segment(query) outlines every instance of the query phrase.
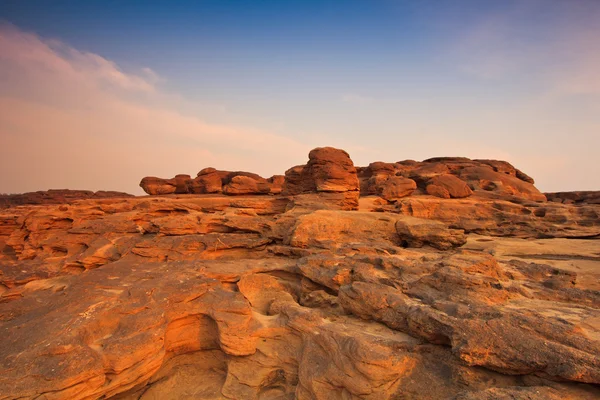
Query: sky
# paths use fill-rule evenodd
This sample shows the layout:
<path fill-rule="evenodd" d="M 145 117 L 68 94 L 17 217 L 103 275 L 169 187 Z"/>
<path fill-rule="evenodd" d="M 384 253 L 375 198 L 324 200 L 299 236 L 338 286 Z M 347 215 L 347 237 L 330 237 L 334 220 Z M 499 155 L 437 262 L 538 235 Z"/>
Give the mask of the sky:
<path fill-rule="evenodd" d="M 267 177 L 306 162 L 309 149 L 326 145 L 346 149 L 357 166 L 376 161 L 420 160 L 440 156 L 503 159 L 532 176 L 541 191 L 600 190 L 600 0 L 419 0 L 313 0 L 95 1 L 1 0 L 0 5 L 0 194 L 62 188 L 123 191 L 140 195 L 139 181 L 145 176 L 171 177 L 182 172 L 193 176 L 204 167 L 255 172 Z"/>

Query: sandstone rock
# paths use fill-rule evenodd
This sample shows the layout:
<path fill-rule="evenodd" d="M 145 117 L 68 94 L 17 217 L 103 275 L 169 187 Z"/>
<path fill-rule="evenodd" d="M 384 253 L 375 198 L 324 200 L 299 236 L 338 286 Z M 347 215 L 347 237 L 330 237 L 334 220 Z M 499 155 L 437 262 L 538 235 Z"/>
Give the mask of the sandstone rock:
<path fill-rule="evenodd" d="M 473 160 L 490 166 L 496 172 L 502 173 L 516 177 L 519 179 L 528 183 L 534 184 L 535 183 L 533 179 L 523 172 L 519 170 L 514 167 L 509 163 L 505 161 L 495 160 Z"/>
<path fill-rule="evenodd" d="M 355 191 L 349 191 L 347 192 L 325 192 L 298 194 L 292 197 L 288 204 L 288 211 L 301 212 L 317 210 L 357 210 L 359 205 L 359 192 Z"/>
<path fill-rule="evenodd" d="M 444 175 L 439 175 L 432 178 L 428 181 L 426 188 L 427 193 L 437 197 L 449 199 L 450 198 L 462 198 L 470 196 L 473 192 L 465 182 L 453 175 L 446 174 Z"/>
<path fill-rule="evenodd" d="M 191 179 L 191 175 L 180 174 L 176 175 L 173 179 L 176 186 L 176 189 L 175 193 L 178 194 L 184 194 L 189 193 L 189 188 Z"/>
<path fill-rule="evenodd" d="M 591 202 L 554 202 L 542 202 L 532 186 L 505 163 L 453 158 L 432 159 L 426 162 L 374 163 L 357 171 L 364 197 L 360 198 L 347 160 L 334 168 L 317 156 L 285 176 L 289 195 L 190 195 L 77 200 L 64 204 L 9 207 L 0 212 L 0 399 L 96 399 L 147 400 L 167 398 L 223 399 L 417 399 L 530 398 L 595 399 L 600 397 L 600 261 L 597 242 L 600 237 L 600 206 Z M 206 169 L 193 179 L 187 176 L 153 182 L 174 191 L 206 192 L 209 185 L 244 190 L 266 184 L 271 194 L 277 178 L 262 179 L 255 174 Z M 475 187 L 468 198 L 446 199 L 422 194 L 428 182 L 447 179 L 446 174 Z M 364 192 L 365 181 L 392 192 L 414 172 L 413 194 L 391 202 Z M 322 184 L 341 191 L 317 191 L 317 176 Z"/>
<path fill-rule="evenodd" d="M 22 205 L 61 204 L 67 204 L 78 200 L 89 199 L 118 198 L 127 197 L 133 197 L 133 195 L 121 192 L 111 191 L 98 191 L 96 192 L 84 190 L 54 189 L 49 190 L 18 194 L 0 195 L 0 208 L 5 208 Z"/>
<path fill-rule="evenodd" d="M 400 198 L 408 196 L 412 194 L 416 190 L 417 186 L 415 181 L 411 179 L 406 178 L 399 176 L 393 176 L 383 182 L 379 186 L 379 195 L 383 198 L 389 201 L 394 201 Z"/>
<path fill-rule="evenodd" d="M 308 170 L 305 165 L 298 165 L 300 166 L 295 166 L 289 169 L 285 172 L 284 184 L 282 190 L 282 195 L 294 195 L 304 193 L 316 192 L 316 186 L 314 180 L 309 175 Z"/>
<path fill-rule="evenodd" d="M 282 192 L 284 183 L 285 181 L 285 176 L 281 175 L 275 175 L 268 179 L 268 181 L 271 185 L 270 192 L 272 194 L 279 194 Z"/>
<path fill-rule="evenodd" d="M 475 166 L 471 167 L 467 167 L 459 171 L 457 176 L 477 189 L 490 190 L 501 195 L 518 197 L 530 200 L 542 202 L 546 201 L 545 196 L 531 184 L 516 177 L 508 174 L 494 171 L 492 168 L 485 166 Z M 488 182 L 493 182 L 494 185 L 490 186 Z"/>
<path fill-rule="evenodd" d="M 576 191 L 574 192 L 563 192 L 545 193 L 545 195 L 549 201 L 550 201 L 568 204 L 600 204 L 600 191 Z"/>
<path fill-rule="evenodd" d="M 423 182 L 440 175 L 447 175 L 450 171 L 446 164 L 440 163 L 425 162 L 409 170 L 408 177 L 409 177 L 419 182 Z"/>
<path fill-rule="evenodd" d="M 378 162 L 374 162 L 369 164 L 367 168 L 368 172 L 372 175 L 395 175 L 396 169 L 396 165 L 392 163 Z"/>
<path fill-rule="evenodd" d="M 457 228 L 463 229 L 467 232 L 495 236 L 508 236 L 526 238 L 547 238 L 551 237 L 592 238 L 600 235 L 600 210 L 595 209 L 593 205 L 569 208 L 553 202 L 547 203 L 526 202 L 522 204 L 504 200 L 487 199 L 477 196 L 449 201 L 443 199 L 414 196 L 398 199 L 392 211 L 420 218 L 435 219 Z"/>
<path fill-rule="evenodd" d="M 419 162 L 408 160 L 395 163 L 395 174 L 414 179 L 420 189 L 416 194 L 420 194 L 420 190 L 426 192 L 430 179 L 445 179 L 449 175 L 453 175 L 466 183 L 476 194 L 486 196 L 494 195 L 498 198 L 504 198 L 515 197 L 530 200 L 544 202 L 545 198 L 533 185 L 533 179 L 507 162 L 496 160 L 472 160 L 462 157 L 438 157 Z M 364 194 L 373 193 L 373 188 L 364 182 L 371 170 L 367 167 L 361 170 L 361 190 Z M 449 194 L 443 187 L 430 187 L 429 192 L 446 199 Z"/>
<path fill-rule="evenodd" d="M 349 156 L 345 151 L 329 147 L 313 149 L 309 154 L 309 162 L 304 166 L 297 166 L 286 171 L 283 193 L 287 195 L 292 195 L 310 192 L 342 192 L 359 190 L 359 184 L 355 166 Z"/>
<path fill-rule="evenodd" d="M 215 168 L 211 167 L 208 167 L 204 168 L 197 173 L 197 177 L 205 175 L 214 174 L 212 173 L 218 172 Z"/>
<path fill-rule="evenodd" d="M 230 181 L 223 189 L 223 193 L 230 195 L 267 194 L 271 192 L 271 186 L 267 180 L 259 177 L 260 179 L 242 175 L 233 176 Z"/>
<path fill-rule="evenodd" d="M 218 193 L 222 192 L 222 179 L 219 173 L 213 168 L 206 168 L 199 172 L 197 177 L 191 181 L 190 188 L 190 192 L 195 194 L 199 194 Z"/>
<path fill-rule="evenodd" d="M 349 156 L 345 151 L 329 147 L 313 149 L 309 154 L 309 161 L 307 165 L 311 172 L 311 176 L 315 182 L 316 190 L 320 192 L 338 192 L 358 190 L 359 186 L 355 168 L 352 161 Z"/>
<path fill-rule="evenodd" d="M 176 192 L 177 188 L 176 183 L 172 180 L 168 180 L 160 178 L 154 177 L 144 177 L 141 181 L 139 186 L 147 193 L 151 195 L 155 195 L 172 194 Z"/>
<path fill-rule="evenodd" d="M 421 247 L 426 244 L 441 250 L 446 250 L 455 247 L 463 246 L 466 242 L 466 238 L 462 230 L 448 228 L 445 224 L 437 221 L 427 220 L 409 217 L 397 221 L 395 227 L 401 241 L 409 247 Z"/>

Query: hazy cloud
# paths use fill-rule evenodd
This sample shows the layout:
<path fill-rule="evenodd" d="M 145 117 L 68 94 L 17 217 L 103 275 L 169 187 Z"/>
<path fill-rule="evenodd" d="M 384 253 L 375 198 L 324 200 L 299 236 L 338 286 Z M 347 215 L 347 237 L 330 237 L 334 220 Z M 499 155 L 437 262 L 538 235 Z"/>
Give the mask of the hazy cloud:
<path fill-rule="evenodd" d="M 252 128 L 210 123 L 194 115 L 180 112 L 182 99 L 178 98 L 176 109 L 170 102 L 175 96 L 163 92 L 158 85 L 162 79 L 150 68 L 142 68 L 137 72 L 124 71 L 114 62 L 94 53 L 80 51 L 56 40 L 48 40 L 6 24 L 0 27 L 0 148 L 0 192 L 19 192 L 52 188 L 109 189 L 139 193 L 138 182 L 145 174 L 170 177 L 177 173 L 194 174 L 205 166 L 253 171 L 265 175 L 283 173 L 291 164 L 303 162 L 309 147 L 286 137 Z"/>

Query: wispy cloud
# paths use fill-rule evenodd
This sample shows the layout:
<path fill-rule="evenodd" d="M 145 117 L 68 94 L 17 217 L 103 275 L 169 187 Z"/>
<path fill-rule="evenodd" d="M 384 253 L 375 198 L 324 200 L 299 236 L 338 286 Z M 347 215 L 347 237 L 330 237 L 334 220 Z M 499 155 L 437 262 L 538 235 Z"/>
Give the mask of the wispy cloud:
<path fill-rule="evenodd" d="M 302 162 L 306 156 L 308 147 L 284 136 L 248 127 L 211 123 L 196 115 L 180 111 L 194 108 L 177 97 L 162 90 L 160 76 L 149 68 L 141 68 L 137 71 L 125 71 L 116 63 L 97 54 L 78 50 L 62 42 L 43 38 L 4 23 L 0 28 L 0 139 L 0 192 L 15 192 L 53 188 L 113 189 L 134 192 L 141 177 L 146 175 L 171 176 L 176 173 L 194 173 L 206 166 L 254 171 L 265 175 L 281 173 L 295 161 Z"/>

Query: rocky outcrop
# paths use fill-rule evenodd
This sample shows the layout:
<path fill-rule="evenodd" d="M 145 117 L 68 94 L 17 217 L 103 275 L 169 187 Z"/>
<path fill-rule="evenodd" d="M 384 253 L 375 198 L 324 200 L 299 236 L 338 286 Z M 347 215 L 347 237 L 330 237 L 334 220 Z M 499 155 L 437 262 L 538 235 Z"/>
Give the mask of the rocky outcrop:
<path fill-rule="evenodd" d="M 347 152 L 337 149 L 329 147 L 313 149 L 309 154 L 309 160 L 306 165 L 294 167 L 285 172 L 285 182 L 283 188 L 283 195 L 293 195 L 305 193 L 322 192 L 337 192 L 358 191 L 359 187 L 358 179 L 354 165 Z"/>
<path fill-rule="evenodd" d="M 396 182 L 390 177 L 399 176 L 415 181 L 418 190 L 410 191 L 406 189 L 405 196 L 384 198 L 391 201 L 395 201 L 399 198 L 413 195 L 417 196 L 426 194 L 443 198 L 464 198 L 473 195 L 498 198 L 505 198 L 511 197 L 541 202 L 546 200 L 545 196 L 535 188 L 533 179 L 507 162 L 495 160 L 473 160 L 462 157 L 438 157 L 419 162 L 409 160 L 392 163 L 374 162 L 367 167 L 357 168 L 360 181 L 361 196 L 369 195 L 382 194 L 388 185 L 395 186 Z"/>
<path fill-rule="evenodd" d="M 563 192 L 545 193 L 545 195 L 549 201 L 550 201 L 568 204 L 600 204 L 600 191 L 575 191 L 573 192 Z"/>
<path fill-rule="evenodd" d="M 122 399 L 183 398 L 275 399 L 280 398 L 445 399 L 525 393 L 535 400 L 550 394 L 567 398 L 596 398 L 599 394 L 600 367 L 598 363 L 600 310 L 597 239 L 545 239 L 541 241 L 475 235 L 435 220 L 435 212 L 422 219 L 391 212 L 319 210 L 291 205 L 297 198 L 286 196 L 209 196 L 169 197 L 87 200 L 68 205 L 11 208 L 0 213 L 1 272 L 0 277 L 0 328 L 4 334 L 0 354 L 0 398 L 118 398 Z M 436 207 L 461 204 L 457 200 L 420 196 L 437 202 Z M 479 207 L 513 203 L 481 198 Z M 557 209 L 572 210 L 574 206 L 550 202 Z M 514 227 L 528 233 L 527 224 L 519 223 Z M 321 192 L 314 195 L 341 195 L 345 192 Z M 459 201 L 475 202 L 474 196 Z M 600 228 L 598 218 L 591 225 Z"/>
<path fill-rule="evenodd" d="M 340 209 L 354 209 L 358 208 L 359 182 L 356 169 L 347 152 L 330 147 L 314 148 L 309 154 L 309 160 L 307 164 L 293 167 L 286 171 L 282 194 L 288 196 L 303 195 L 317 193 L 343 193 L 343 202 L 336 203 Z"/>
<path fill-rule="evenodd" d="M 96 192 L 84 190 L 54 189 L 50 190 L 24 193 L 20 194 L 0 194 L 0 208 L 6 208 L 14 206 L 25 205 L 61 204 L 66 203 L 70 203 L 78 200 L 89 199 L 119 198 L 126 197 L 133 197 L 133 195 L 121 192 L 111 191 L 98 191 Z"/>
<path fill-rule="evenodd" d="M 409 196 L 416 190 L 417 186 L 415 181 L 411 179 L 400 176 L 392 176 L 377 185 L 377 194 L 384 199 L 392 202 L 401 198 Z"/>
<path fill-rule="evenodd" d="M 554 399 L 596 399 L 600 397 L 600 261 L 600 204 L 542 201 L 527 181 L 505 163 L 458 158 L 374 164 L 353 170 L 347 154 L 331 148 L 312 153 L 307 165 L 290 169 L 285 177 L 261 178 L 254 174 L 204 169 L 194 178 L 183 174 L 167 181 L 147 178 L 146 183 L 189 195 L 88 199 L 62 204 L 9 207 L 0 212 L 0 399 L 259 399 Z M 496 173 L 510 180 L 490 191 L 482 188 L 481 181 Z M 446 197 L 426 193 L 431 184 L 449 192 Z M 473 194 L 458 198 L 465 184 Z M 514 178 L 525 185 L 509 194 L 507 187 L 517 188 Z M 284 193 L 275 196 L 277 185 Z"/>
<path fill-rule="evenodd" d="M 266 179 L 260 178 L 255 178 L 241 175 L 237 175 L 232 177 L 228 184 L 223 189 L 223 193 L 229 195 L 237 195 L 260 194 L 267 194 L 271 192 L 271 184 Z"/>
<path fill-rule="evenodd" d="M 177 186 L 174 179 L 164 179 L 156 177 L 144 177 L 140 183 L 140 187 L 147 193 L 151 195 L 157 195 L 172 194 L 176 192 Z"/>
<path fill-rule="evenodd" d="M 410 217 L 404 217 L 396 222 L 395 227 L 402 245 L 409 247 L 421 247 L 425 245 L 429 245 L 440 250 L 447 250 L 454 247 L 460 247 L 466 243 L 466 237 L 463 230 L 453 229 L 438 221 L 430 220 L 426 220 Z"/>
<path fill-rule="evenodd" d="M 263 178 L 256 174 L 239 171 L 234 172 L 226 171 L 220 171 L 213 168 L 203 168 L 197 175 L 197 177 L 192 179 L 189 175 L 178 175 L 171 179 L 164 179 L 153 177 L 144 177 L 140 183 L 140 187 L 147 193 L 151 195 L 180 194 L 210 194 L 221 193 L 229 195 L 246 195 L 269 194 L 277 194 L 281 192 L 282 182 L 282 178 L 275 176 L 268 180 Z"/>
<path fill-rule="evenodd" d="M 213 168 L 205 168 L 193 179 L 188 175 L 178 175 L 170 180 L 146 176 L 139 185 L 150 195 L 177 194 L 199 194 L 222 193 L 230 195 L 267 194 L 292 196 L 301 195 L 306 199 L 317 193 L 343 193 L 343 200 L 334 202 L 332 206 L 342 209 L 357 209 L 359 196 L 376 195 L 392 204 L 405 197 L 427 195 L 448 199 L 466 198 L 474 194 L 481 197 L 500 199 L 512 198 L 540 202 L 546 202 L 546 197 L 535 188 L 533 179 L 507 162 L 496 160 L 473 160 L 462 157 L 445 157 L 433 158 L 420 162 L 407 160 L 394 163 L 374 162 L 365 167 L 355 167 L 348 153 L 342 150 L 329 147 L 312 149 L 307 164 L 293 167 L 287 170 L 284 176 L 276 175 L 268 179 L 246 172 L 219 171 Z M 323 195 L 315 203 L 322 203 Z"/>
<path fill-rule="evenodd" d="M 433 176 L 427 183 L 426 188 L 426 192 L 431 195 L 446 199 L 453 198 L 461 198 L 468 197 L 474 192 L 468 187 L 467 183 L 453 175 L 447 174 Z"/>

